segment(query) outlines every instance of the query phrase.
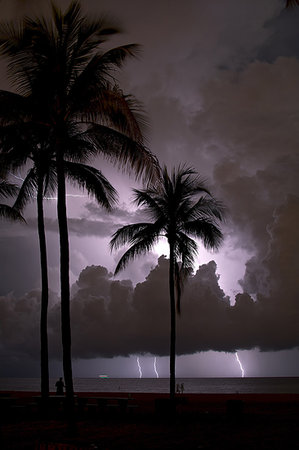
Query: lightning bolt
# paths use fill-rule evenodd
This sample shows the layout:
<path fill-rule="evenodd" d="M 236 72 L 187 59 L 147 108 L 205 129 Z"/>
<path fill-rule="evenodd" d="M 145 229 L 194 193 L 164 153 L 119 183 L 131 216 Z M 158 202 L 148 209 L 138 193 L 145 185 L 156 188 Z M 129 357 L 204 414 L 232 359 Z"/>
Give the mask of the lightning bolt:
<path fill-rule="evenodd" d="M 11 172 L 8 173 L 15 178 L 24 182 L 24 179 L 21 177 L 16 175 Z"/>
<path fill-rule="evenodd" d="M 75 194 L 66 194 L 66 197 L 77 198 L 85 198 L 89 197 L 87 195 Z M 14 174 L 10 172 L 10 176 L 11 175 L 18 180 L 22 181 L 22 182 L 26 181 L 21 176 L 17 175 Z M 52 197 L 43 196 L 44 200 L 53 200 L 57 201 L 58 200 L 57 196 L 50 196 Z M 37 198 L 35 195 L 31 197 L 36 199 Z"/>
<path fill-rule="evenodd" d="M 142 371 L 139 359 L 139 357 L 137 357 L 137 362 L 139 373 L 139 378 L 142 378 Z"/>
<path fill-rule="evenodd" d="M 77 194 L 66 194 L 66 197 L 77 198 L 86 198 L 89 196 Z M 54 196 L 56 197 L 44 197 L 45 200 L 53 200 L 57 201 L 58 199 L 58 197 Z"/>
<path fill-rule="evenodd" d="M 235 357 L 239 365 L 241 371 L 242 377 L 243 379 L 245 375 L 245 373 L 244 369 L 240 360 L 237 352 L 235 352 Z"/>
<path fill-rule="evenodd" d="M 157 367 L 156 362 L 157 364 L 157 359 L 158 358 L 154 357 L 154 369 L 156 376 L 156 378 L 159 378 L 159 373 L 158 375 Z"/>

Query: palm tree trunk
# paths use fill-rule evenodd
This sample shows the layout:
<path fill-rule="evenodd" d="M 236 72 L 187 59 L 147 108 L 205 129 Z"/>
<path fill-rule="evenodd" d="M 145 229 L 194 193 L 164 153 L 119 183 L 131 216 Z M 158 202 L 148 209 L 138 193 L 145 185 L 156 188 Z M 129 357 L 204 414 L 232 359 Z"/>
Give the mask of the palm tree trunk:
<path fill-rule="evenodd" d="M 175 302 L 174 269 L 174 253 L 173 244 L 170 243 L 170 248 L 169 271 L 169 283 L 170 305 L 170 326 L 171 328 L 170 333 L 171 333 L 170 340 L 170 398 L 174 403 L 175 395 L 175 368 L 176 346 L 176 315 Z"/>
<path fill-rule="evenodd" d="M 64 168 L 63 156 L 62 152 L 57 149 L 57 171 L 58 193 L 57 207 L 58 215 L 58 220 L 60 239 L 60 272 L 61 294 L 61 326 L 62 336 L 63 358 L 63 363 L 64 377 L 66 388 L 66 393 L 68 404 L 72 407 L 74 399 L 71 352 L 71 335 L 70 312 L 70 296 L 69 273 L 69 249 L 68 232 L 66 206 L 66 194 Z"/>
<path fill-rule="evenodd" d="M 38 223 L 38 231 L 40 251 L 41 275 L 42 284 L 41 303 L 40 330 L 40 337 L 41 345 L 40 349 L 41 379 L 41 393 L 42 399 L 46 404 L 49 394 L 49 376 L 48 353 L 48 336 L 47 329 L 48 307 L 48 282 L 47 259 L 47 253 L 44 221 L 43 200 L 43 179 L 41 175 L 38 176 L 37 201 Z"/>

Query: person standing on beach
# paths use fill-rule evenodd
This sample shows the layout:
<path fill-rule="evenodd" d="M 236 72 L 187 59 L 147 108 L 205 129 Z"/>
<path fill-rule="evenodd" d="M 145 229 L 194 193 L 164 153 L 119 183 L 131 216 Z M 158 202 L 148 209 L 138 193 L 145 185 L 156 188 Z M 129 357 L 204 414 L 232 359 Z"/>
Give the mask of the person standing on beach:
<path fill-rule="evenodd" d="M 58 381 L 57 381 L 55 385 L 56 389 L 56 395 L 64 395 L 64 383 L 62 377 L 60 377 Z"/>

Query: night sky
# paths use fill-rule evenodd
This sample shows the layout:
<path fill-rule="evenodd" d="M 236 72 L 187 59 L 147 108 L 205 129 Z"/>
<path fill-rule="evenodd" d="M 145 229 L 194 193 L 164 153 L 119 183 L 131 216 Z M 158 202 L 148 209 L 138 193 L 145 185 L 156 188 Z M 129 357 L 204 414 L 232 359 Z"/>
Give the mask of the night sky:
<path fill-rule="evenodd" d="M 117 77 L 125 93 L 132 93 L 142 102 L 149 121 L 146 137 L 150 148 L 167 167 L 183 163 L 192 166 L 203 176 L 214 195 L 225 203 L 228 213 L 224 229 L 225 241 L 218 253 L 208 253 L 201 245 L 193 274 L 182 298 L 182 313 L 178 321 L 177 360 L 177 376 L 241 376 L 235 356 L 237 350 L 247 376 L 299 376 L 299 191 L 299 8 L 285 10 L 283 0 L 158 0 L 82 0 L 82 8 L 90 15 L 105 13 L 114 17 L 123 25 L 125 32 L 109 41 L 111 46 L 136 42 L 143 46 L 138 60 L 131 60 Z M 144 376 L 154 377 L 154 356 L 160 376 L 168 376 L 169 330 L 169 304 L 167 286 L 167 244 L 162 241 L 155 251 L 137 260 L 115 279 L 112 274 L 122 251 L 111 254 L 107 245 L 112 233 L 121 225 L 142 220 L 142 211 L 136 211 L 131 203 L 132 188 L 137 186 L 133 177 L 122 174 L 101 159 L 91 162 L 102 171 L 119 191 L 119 205 L 108 215 L 85 193 L 68 186 L 68 209 L 70 241 L 74 375 L 87 377 L 105 373 L 111 376 L 139 376 L 136 355 L 140 358 Z M 24 212 L 27 226 L 0 221 L 0 376 L 39 376 L 39 317 L 40 275 L 35 201 Z M 51 294 L 49 317 L 49 339 L 52 377 L 61 375 L 61 349 L 59 307 L 59 254 L 55 198 L 45 200 Z M 47 10 L 47 1 L 0 0 L 2 20 Z M 5 65 L 1 64 L 0 89 L 12 89 L 5 76 Z M 14 181 L 24 176 L 24 172 L 15 174 Z M 57 4 L 64 6 L 69 2 L 58 0 Z"/>

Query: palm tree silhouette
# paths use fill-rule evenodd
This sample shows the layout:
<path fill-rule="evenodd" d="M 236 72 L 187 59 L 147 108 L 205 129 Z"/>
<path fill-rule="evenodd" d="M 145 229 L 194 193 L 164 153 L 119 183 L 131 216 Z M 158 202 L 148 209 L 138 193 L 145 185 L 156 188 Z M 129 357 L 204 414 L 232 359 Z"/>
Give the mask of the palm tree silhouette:
<path fill-rule="evenodd" d="M 138 178 L 153 180 L 159 172 L 158 161 L 144 145 L 142 133 L 142 127 L 145 123 L 138 104 L 133 97 L 125 95 L 116 84 L 115 70 L 121 67 L 127 57 L 135 55 L 138 49 L 137 45 L 128 45 L 101 52 L 100 47 L 108 38 L 120 30 L 102 18 L 90 20 L 82 14 L 79 1 L 72 1 L 64 14 L 53 2 L 51 19 L 44 18 L 36 19 L 25 18 L 21 24 L 3 25 L 0 34 L 1 52 L 9 58 L 9 71 L 21 94 L 30 98 L 32 109 L 32 122 L 47 129 L 47 142 L 53 153 L 55 159 L 57 182 L 57 209 L 60 243 L 61 322 L 62 336 L 64 377 L 66 385 L 66 395 L 73 403 L 73 388 L 71 354 L 70 299 L 69 268 L 69 246 L 66 203 L 66 161 L 85 162 L 87 157 L 94 156 L 100 153 L 109 160 L 120 165 L 125 170 L 133 170 Z"/>
<path fill-rule="evenodd" d="M 212 197 L 203 182 L 192 168 L 184 167 L 178 167 L 169 175 L 166 167 L 163 168 L 161 181 L 154 186 L 143 190 L 134 190 L 135 204 L 144 207 L 144 212 L 152 222 L 137 223 L 125 226 L 119 229 L 114 233 L 110 242 L 111 249 L 116 249 L 128 243 L 130 247 L 121 258 L 115 270 L 115 274 L 125 268 L 129 261 L 140 255 L 145 253 L 152 249 L 162 236 L 166 237 L 169 247 L 169 279 L 170 313 L 171 334 L 170 341 L 170 399 L 174 400 L 175 392 L 175 358 L 176 336 L 176 307 L 179 314 L 181 294 L 184 281 L 192 269 L 198 246 L 191 237 L 202 240 L 205 248 L 216 249 L 221 244 L 223 237 L 219 225 L 224 216 L 224 207 Z"/>
<path fill-rule="evenodd" d="M 41 296 L 40 336 L 41 340 L 41 391 L 42 399 L 46 401 L 49 394 L 48 340 L 47 327 L 48 305 L 48 282 L 47 253 L 43 204 L 44 196 L 53 194 L 57 187 L 56 165 L 51 150 L 45 141 L 42 146 L 29 128 L 30 136 L 26 135 L 24 128 L 15 129 L 14 118 L 8 124 L 1 127 L 0 142 L 2 137 L 2 156 L 1 160 L 11 171 L 21 167 L 30 160 L 32 165 L 24 179 L 14 206 L 15 211 L 22 211 L 30 200 L 37 200 L 38 231 L 40 254 L 42 289 Z M 70 181 L 94 196 L 99 203 L 107 209 L 111 208 L 116 199 L 116 192 L 108 181 L 99 170 L 85 164 L 65 160 L 65 168 L 66 176 Z M 26 145 L 29 139 L 30 146 Z M 6 114 L 5 118 L 7 123 L 8 119 Z M 13 128 L 14 134 L 10 133 Z"/>

